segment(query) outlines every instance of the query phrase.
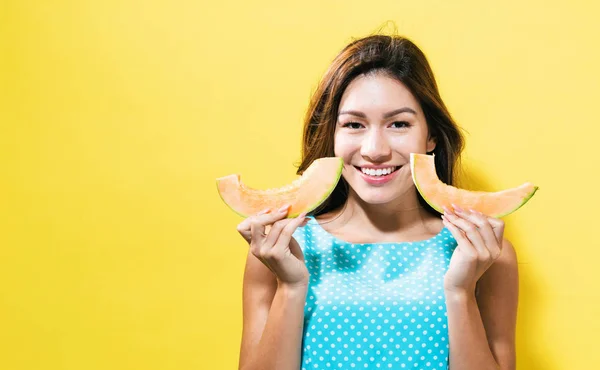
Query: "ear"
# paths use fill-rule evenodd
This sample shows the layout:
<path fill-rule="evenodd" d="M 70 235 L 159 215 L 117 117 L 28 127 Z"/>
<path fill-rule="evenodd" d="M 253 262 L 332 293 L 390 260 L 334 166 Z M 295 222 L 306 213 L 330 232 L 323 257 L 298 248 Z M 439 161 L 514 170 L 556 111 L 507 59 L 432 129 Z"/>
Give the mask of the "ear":
<path fill-rule="evenodd" d="M 426 152 L 429 153 L 433 152 L 436 146 L 436 141 L 435 137 L 429 137 L 428 141 L 427 142 L 427 147 Z"/>

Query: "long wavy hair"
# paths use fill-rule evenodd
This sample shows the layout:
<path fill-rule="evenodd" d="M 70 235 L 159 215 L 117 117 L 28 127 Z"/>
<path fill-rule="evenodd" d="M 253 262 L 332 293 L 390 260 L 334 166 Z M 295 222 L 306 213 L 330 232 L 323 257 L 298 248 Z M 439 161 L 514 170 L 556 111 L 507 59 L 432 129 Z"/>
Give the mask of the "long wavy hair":
<path fill-rule="evenodd" d="M 464 138 L 441 98 L 433 72 L 425 55 L 413 42 L 402 36 L 377 34 L 354 40 L 341 50 L 335 58 L 321 80 L 312 96 L 304 121 L 302 144 L 302 159 L 296 174 L 302 174 L 315 159 L 334 156 L 334 134 L 338 116 L 338 110 L 343 93 L 352 80 L 362 74 L 381 72 L 402 82 L 412 93 L 419 103 L 425 116 L 430 135 L 436 139 L 436 147 L 430 154 L 435 154 L 435 165 L 437 174 L 441 181 L 451 186 L 455 183 L 456 169 L 460 167 L 460 155 L 464 147 Z M 333 192 L 321 206 L 310 213 L 314 216 L 329 212 L 345 204 L 348 196 L 348 184 L 342 177 Z M 417 191 L 420 204 L 428 211 L 436 215 L 440 214 L 427 204 Z"/>

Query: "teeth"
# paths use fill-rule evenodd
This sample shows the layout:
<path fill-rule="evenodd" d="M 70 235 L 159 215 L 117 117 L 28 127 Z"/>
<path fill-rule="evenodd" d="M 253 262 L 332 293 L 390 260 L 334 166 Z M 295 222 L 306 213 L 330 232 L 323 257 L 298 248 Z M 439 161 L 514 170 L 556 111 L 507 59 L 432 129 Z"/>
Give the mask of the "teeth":
<path fill-rule="evenodd" d="M 395 169 L 395 167 L 388 167 L 390 168 L 380 169 L 376 169 L 361 168 L 361 171 L 366 174 L 372 176 L 379 176 L 386 175 L 392 173 Z"/>

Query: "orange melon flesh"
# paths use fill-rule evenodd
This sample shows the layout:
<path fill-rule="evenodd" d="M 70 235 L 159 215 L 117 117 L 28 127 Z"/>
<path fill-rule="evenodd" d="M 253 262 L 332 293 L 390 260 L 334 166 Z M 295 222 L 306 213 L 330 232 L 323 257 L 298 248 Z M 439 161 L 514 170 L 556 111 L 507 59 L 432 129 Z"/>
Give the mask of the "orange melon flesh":
<path fill-rule="evenodd" d="M 252 189 L 241 182 L 239 173 L 217 178 L 217 187 L 222 200 L 235 212 L 241 216 L 247 217 L 269 208 L 275 211 L 287 204 L 292 204 L 287 216 L 289 218 L 296 217 L 303 212 L 310 212 L 323 203 L 333 191 L 341 176 L 343 165 L 342 159 L 338 157 L 329 157 L 316 159 L 311 164 L 298 179 L 283 187 L 270 189 Z"/>
<path fill-rule="evenodd" d="M 413 180 L 420 194 L 429 205 L 440 213 L 444 213 L 443 206 L 452 209 L 452 203 L 464 209 L 473 209 L 491 217 L 499 218 L 508 215 L 523 206 L 539 188 L 528 182 L 517 187 L 496 192 L 471 191 L 454 187 L 443 183 L 438 177 L 435 168 L 434 155 L 410 153 L 410 162 Z"/>

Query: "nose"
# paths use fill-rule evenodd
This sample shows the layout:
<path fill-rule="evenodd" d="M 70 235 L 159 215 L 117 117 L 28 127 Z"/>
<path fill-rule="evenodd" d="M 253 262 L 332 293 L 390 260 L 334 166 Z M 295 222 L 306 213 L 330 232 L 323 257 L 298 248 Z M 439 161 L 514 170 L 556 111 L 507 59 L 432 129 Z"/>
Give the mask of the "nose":
<path fill-rule="evenodd" d="M 366 159 L 372 162 L 382 162 L 386 160 L 390 159 L 391 153 L 391 148 L 387 140 L 386 134 L 377 129 L 371 129 L 364 137 L 361 147 L 361 155 Z"/>

